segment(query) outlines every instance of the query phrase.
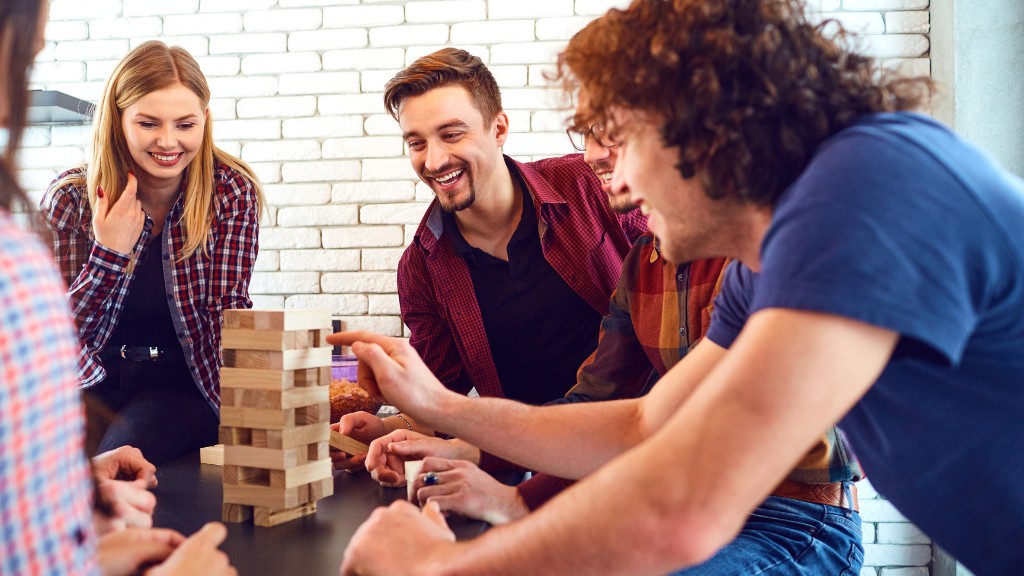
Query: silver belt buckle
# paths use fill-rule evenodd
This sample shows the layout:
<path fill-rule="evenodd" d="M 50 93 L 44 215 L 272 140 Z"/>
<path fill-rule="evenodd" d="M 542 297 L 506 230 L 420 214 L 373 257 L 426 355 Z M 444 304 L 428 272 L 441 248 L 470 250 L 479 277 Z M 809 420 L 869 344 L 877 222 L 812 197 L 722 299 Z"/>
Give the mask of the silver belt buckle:
<path fill-rule="evenodd" d="M 157 347 L 149 347 L 149 351 L 150 359 L 154 361 L 159 359 L 159 348 Z"/>

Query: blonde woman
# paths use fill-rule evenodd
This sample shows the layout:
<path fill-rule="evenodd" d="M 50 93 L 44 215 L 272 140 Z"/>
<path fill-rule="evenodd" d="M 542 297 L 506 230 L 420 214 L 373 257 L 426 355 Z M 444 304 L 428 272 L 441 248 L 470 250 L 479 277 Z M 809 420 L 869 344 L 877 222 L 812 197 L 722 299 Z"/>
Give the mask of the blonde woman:
<path fill-rule="evenodd" d="M 209 87 L 196 61 L 183 49 L 152 40 L 137 47 L 119 63 L 106 85 L 95 113 L 91 162 L 61 174 L 50 186 L 40 206 L 52 231 L 55 257 L 67 284 L 81 344 L 80 378 L 85 391 L 117 413 L 100 443 L 99 452 L 125 445 L 139 446 L 146 458 L 157 464 L 216 442 L 219 411 L 219 353 L 222 309 L 252 307 L 247 290 L 258 248 L 258 220 L 263 201 L 261 189 L 249 166 L 213 145 Z"/>

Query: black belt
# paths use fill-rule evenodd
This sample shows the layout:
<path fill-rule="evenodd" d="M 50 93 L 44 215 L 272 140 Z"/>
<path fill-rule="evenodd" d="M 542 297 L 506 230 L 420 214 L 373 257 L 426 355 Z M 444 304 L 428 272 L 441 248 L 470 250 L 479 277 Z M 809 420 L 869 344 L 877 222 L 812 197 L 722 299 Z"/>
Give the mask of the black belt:
<path fill-rule="evenodd" d="M 140 362 L 159 362 L 169 360 L 178 360 L 183 358 L 183 354 L 179 347 L 166 347 L 122 345 L 119 350 L 119 356 L 129 361 Z"/>

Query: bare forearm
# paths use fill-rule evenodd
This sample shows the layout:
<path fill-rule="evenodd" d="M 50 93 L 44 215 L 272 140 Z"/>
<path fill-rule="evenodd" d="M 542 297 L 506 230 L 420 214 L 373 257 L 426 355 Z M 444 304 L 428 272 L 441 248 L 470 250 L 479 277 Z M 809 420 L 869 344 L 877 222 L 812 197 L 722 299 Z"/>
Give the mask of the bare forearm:
<path fill-rule="evenodd" d="M 530 469 L 544 472 L 567 478 L 580 478 L 640 441 L 642 437 L 637 418 L 638 402 L 626 401 L 570 405 L 535 407 L 508 400 L 489 398 L 468 398 L 452 393 L 419 421 L 464 440 L 485 451 Z"/>

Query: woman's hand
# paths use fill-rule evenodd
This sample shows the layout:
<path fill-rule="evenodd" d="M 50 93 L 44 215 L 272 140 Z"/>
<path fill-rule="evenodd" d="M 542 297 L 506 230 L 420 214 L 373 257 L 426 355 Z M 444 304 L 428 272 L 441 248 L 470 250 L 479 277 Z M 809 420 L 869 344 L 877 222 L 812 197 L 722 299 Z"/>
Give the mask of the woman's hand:
<path fill-rule="evenodd" d="M 145 217 L 141 202 L 137 197 L 137 180 L 133 172 L 129 172 L 127 185 L 119 198 L 113 205 L 108 207 L 108 200 L 103 190 L 98 187 L 96 208 L 93 215 L 93 229 L 96 242 L 108 249 L 126 255 L 132 254 L 143 229 Z"/>

